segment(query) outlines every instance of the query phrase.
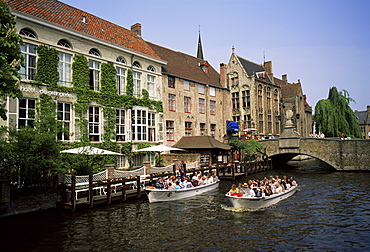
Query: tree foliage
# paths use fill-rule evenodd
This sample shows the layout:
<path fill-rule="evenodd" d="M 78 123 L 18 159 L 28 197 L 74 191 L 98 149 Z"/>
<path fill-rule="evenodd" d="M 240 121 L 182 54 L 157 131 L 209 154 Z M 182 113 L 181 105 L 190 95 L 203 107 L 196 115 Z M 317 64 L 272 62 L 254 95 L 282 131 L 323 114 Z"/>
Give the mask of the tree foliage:
<path fill-rule="evenodd" d="M 20 66 L 23 61 L 23 57 L 20 51 L 20 47 L 23 43 L 21 36 L 15 32 L 16 23 L 14 18 L 11 14 L 9 8 L 4 1 L 0 1 L 0 98 L 0 117 L 5 120 L 7 119 L 5 106 L 6 98 L 4 101 L 4 97 L 21 98 L 23 93 L 18 88 L 21 78 L 19 72 Z"/>
<path fill-rule="evenodd" d="M 256 157 L 257 153 L 261 153 L 263 152 L 265 148 L 262 144 L 257 141 L 253 139 L 252 139 L 248 141 L 240 141 L 236 139 L 229 141 L 229 145 L 231 145 L 233 150 L 243 150 L 245 153 L 246 154 L 244 158 L 246 160 L 254 160 Z"/>
<path fill-rule="evenodd" d="M 348 91 L 343 90 L 339 93 L 336 87 L 332 87 L 329 92 L 328 98 L 318 101 L 315 107 L 315 111 L 314 120 L 315 121 L 317 130 L 323 132 L 326 136 L 331 137 L 337 137 L 342 133 L 348 136 L 357 138 L 361 138 L 361 131 L 355 115 L 353 111 L 349 105 L 349 103 L 354 101 L 349 95 Z"/>

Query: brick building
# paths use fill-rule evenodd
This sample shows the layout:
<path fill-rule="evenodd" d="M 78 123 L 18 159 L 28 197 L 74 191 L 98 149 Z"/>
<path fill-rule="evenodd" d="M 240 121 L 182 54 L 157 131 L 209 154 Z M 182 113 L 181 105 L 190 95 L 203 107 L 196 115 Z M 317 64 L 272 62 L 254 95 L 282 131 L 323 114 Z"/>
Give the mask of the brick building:
<path fill-rule="evenodd" d="M 354 112 L 356 116 L 358 123 L 361 129 L 362 135 L 364 139 L 370 139 L 369 135 L 370 129 L 370 106 L 367 106 L 367 110 L 363 111 L 359 111 L 355 110 Z"/>

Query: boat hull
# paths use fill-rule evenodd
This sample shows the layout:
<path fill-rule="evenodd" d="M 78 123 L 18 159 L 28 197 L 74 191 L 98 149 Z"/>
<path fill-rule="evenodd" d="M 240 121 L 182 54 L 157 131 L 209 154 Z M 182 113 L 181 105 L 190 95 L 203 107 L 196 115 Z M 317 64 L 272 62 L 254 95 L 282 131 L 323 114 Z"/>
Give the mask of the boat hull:
<path fill-rule="evenodd" d="M 298 187 L 298 185 L 290 188 L 290 190 L 277 194 L 276 194 L 262 198 L 263 197 L 248 197 L 244 196 L 240 197 L 236 196 L 231 196 L 228 192 L 226 195 L 229 199 L 233 207 L 241 207 L 251 209 L 258 209 L 268 207 L 277 203 L 280 201 L 285 199 L 289 197 L 295 193 Z"/>
<path fill-rule="evenodd" d="M 146 188 L 145 190 L 148 197 L 150 203 L 156 202 L 171 201 L 179 200 L 201 194 L 205 192 L 213 190 L 218 188 L 219 184 L 219 181 L 209 184 L 203 185 L 191 188 L 172 190 L 160 189 L 156 189 Z"/>

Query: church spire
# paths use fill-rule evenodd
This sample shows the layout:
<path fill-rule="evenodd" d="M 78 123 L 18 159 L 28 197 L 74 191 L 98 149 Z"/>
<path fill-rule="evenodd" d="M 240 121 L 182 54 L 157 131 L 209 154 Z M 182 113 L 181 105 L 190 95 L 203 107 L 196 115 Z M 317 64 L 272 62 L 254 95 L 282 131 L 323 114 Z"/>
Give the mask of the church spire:
<path fill-rule="evenodd" d="M 199 34 L 198 43 L 197 54 L 197 58 L 204 59 L 202 47 L 200 32 L 200 25 L 199 28 L 199 32 L 198 30 Z"/>

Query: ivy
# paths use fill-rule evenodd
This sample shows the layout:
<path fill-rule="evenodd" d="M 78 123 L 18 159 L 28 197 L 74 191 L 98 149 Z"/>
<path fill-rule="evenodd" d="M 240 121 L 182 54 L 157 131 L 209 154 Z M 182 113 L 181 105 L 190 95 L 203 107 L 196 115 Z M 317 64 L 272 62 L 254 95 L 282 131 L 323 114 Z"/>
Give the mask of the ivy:
<path fill-rule="evenodd" d="M 45 45 L 41 45 L 37 47 L 37 49 L 38 59 L 36 72 L 37 72 L 35 80 L 41 83 L 45 83 L 49 84 L 49 88 L 53 88 L 56 87 L 59 79 L 58 66 L 59 59 L 57 50 L 53 48 L 49 48 Z"/>

